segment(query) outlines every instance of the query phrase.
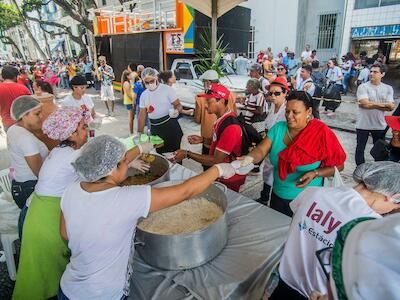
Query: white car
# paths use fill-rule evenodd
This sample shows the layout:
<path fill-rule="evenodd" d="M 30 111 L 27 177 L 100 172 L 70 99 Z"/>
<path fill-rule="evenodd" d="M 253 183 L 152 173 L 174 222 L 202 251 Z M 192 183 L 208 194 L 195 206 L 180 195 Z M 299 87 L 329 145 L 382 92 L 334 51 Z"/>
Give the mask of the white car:
<path fill-rule="evenodd" d="M 177 95 L 183 106 L 190 108 L 195 108 L 195 97 L 204 91 L 203 84 L 200 78 L 201 74 L 195 66 L 201 62 L 197 59 L 175 59 L 170 69 L 177 75 L 177 83 L 174 85 Z M 244 93 L 246 89 L 246 85 L 250 77 L 236 74 L 234 70 L 228 64 L 224 64 L 223 68 L 225 75 L 224 77 L 220 78 L 220 83 L 225 86 L 231 91 L 237 93 Z"/>

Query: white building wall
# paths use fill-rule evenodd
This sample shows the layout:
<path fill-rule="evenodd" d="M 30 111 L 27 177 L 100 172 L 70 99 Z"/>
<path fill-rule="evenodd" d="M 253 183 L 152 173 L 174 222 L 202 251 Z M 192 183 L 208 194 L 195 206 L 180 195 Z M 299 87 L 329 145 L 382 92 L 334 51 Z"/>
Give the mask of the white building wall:
<path fill-rule="evenodd" d="M 294 50 L 296 45 L 297 25 L 297 21 L 299 0 L 249 0 L 242 5 L 251 9 L 251 25 L 255 27 L 255 53 L 257 54 L 260 50 L 264 50 L 271 46 L 274 55 L 283 51 L 284 47 L 288 46 L 290 50 Z"/>
<path fill-rule="evenodd" d="M 342 53 L 344 53 L 350 50 L 351 38 L 351 28 L 372 26 L 400 24 L 400 5 L 395 5 L 362 9 L 354 9 L 355 4 L 355 0 L 348 0 L 345 24 L 343 36 Z"/>

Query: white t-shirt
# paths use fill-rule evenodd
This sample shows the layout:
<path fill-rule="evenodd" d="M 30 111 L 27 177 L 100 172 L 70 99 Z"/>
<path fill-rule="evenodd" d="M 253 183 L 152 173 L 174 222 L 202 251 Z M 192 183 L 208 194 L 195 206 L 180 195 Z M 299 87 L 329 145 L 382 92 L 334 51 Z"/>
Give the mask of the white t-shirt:
<path fill-rule="evenodd" d="M 148 215 L 151 202 L 151 186 L 134 186 L 116 187 L 103 191 L 91 193 L 85 191 L 80 187 L 80 183 L 75 183 L 68 186 L 61 199 L 61 209 L 64 216 L 68 238 L 68 246 L 71 251 L 70 261 L 61 279 L 61 288 L 65 295 L 70 299 L 120 300 L 123 295 L 124 285 L 128 279 L 127 272 L 129 258 L 133 250 L 132 243 L 138 219 Z"/>
<path fill-rule="evenodd" d="M 285 113 L 286 109 L 286 103 L 282 105 L 279 109 L 277 113 L 275 113 L 275 105 L 273 102 L 269 111 L 266 118 L 265 122 L 265 126 L 266 130 L 270 130 L 276 123 L 282 121 L 286 121 Z M 271 162 L 270 161 L 269 155 L 267 155 L 264 161 L 263 176 L 264 183 L 265 183 L 271 186 L 273 185 L 273 172 L 274 168 Z"/>
<path fill-rule="evenodd" d="M 25 182 L 31 180 L 36 180 L 37 178 L 33 173 L 31 169 L 27 163 L 25 157 L 32 156 L 39 153 L 43 161 L 48 154 L 48 149 L 45 144 L 36 137 L 36 136 L 26 129 L 16 124 L 8 128 L 7 135 L 7 145 L 8 151 L 10 156 L 11 166 L 14 170 L 14 177 L 17 182 Z"/>
<path fill-rule="evenodd" d="M 308 59 L 311 55 L 312 54 L 311 50 L 309 51 L 304 50 L 301 55 L 301 59 L 303 60 Z"/>
<path fill-rule="evenodd" d="M 341 64 L 342 70 L 342 74 L 344 75 L 350 73 L 352 66 L 355 63 L 351 60 L 349 60 Z"/>
<path fill-rule="evenodd" d="M 69 95 L 65 97 L 62 102 L 62 106 L 71 106 L 80 108 L 82 111 L 87 112 L 85 111 L 90 111 L 94 108 L 94 104 L 91 98 L 87 95 L 83 95 L 81 99 L 79 100 L 75 99 L 72 95 Z"/>
<path fill-rule="evenodd" d="M 167 85 L 163 84 L 159 84 L 156 90 L 152 91 L 146 89 L 142 94 L 140 98 L 140 102 L 139 107 L 142 108 L 146 108 L 150 119 L 158 119 L 169 115 L 169 109 L 174 108 L 172 104 L 174 102 L 178 99 L 175 90 L 171 87 Z"/>
<path fill-rule="evenodd" d="M 337 84 L 342 84 L 342 79 L 339 78 L 343 76 L 341 69 L 337 66 L 334 66 L 334 68 L 329 68 L 326 76 L 329 80 L 336 83 Z"/>
<path fill-rule="evenodd" d="M 394 103 L 393 94 L 393 88 L 389 85 L 382 83 L 378 85 L 374 85 L 370 82 L 366 82 L 358 87 L 357 94 L 357 100 L 367 99 L 371 102 L 378 103 Z M 387 125 L 384 119 L 385 112 L 377 109 L 365 109 L 358 106 L 358 112 L 356 128 L 358 129 L 371 130 L 384 130 Z"/>
<path fill-rule="evenodd" d="M 294 214 L 290 229 L 289 234 L 280 263 L 279 271 L 281 279 L 292 288 L 298 291 L 306 297 L 309 297 L 313 291 L 319 291 L 325 295 L 327 292 L 327 279 L 319 262 L 316 255 L 316 251 L 333 246 L 337 233 L 341 226 L 356 218 L 363 217 L 369 217 L 380 218 L 381 216 L 372 210 L 358 192 L 351 188 L 347 187 L 332 188 L 316 187 L 309 187 L 299 194 L 296 199 L 291 202 L 290 206 Z"/>
<path fill-rule="evenodd" d="M 365 83 L 369 81 L 369 77 L 370 71 L 368 67 L 364 67 L 359 73 L 358 80 L 362 82 L 363 83 Z"/>
<path fill-rule="evenodd" d="M 49 154 L 43 164 L 39 173 L 39 177 L 38 182 L 35 188 L 35 192 L 39 195 L 44 196 L 48 196 L 61 197 L 68 185 L 74 182 L 78 182 L 80 178 L 73 168 L 71 164 L 77 158 L 80 153 L 80 150 L 75 150 L 71 147 L 55 147 Z"/>

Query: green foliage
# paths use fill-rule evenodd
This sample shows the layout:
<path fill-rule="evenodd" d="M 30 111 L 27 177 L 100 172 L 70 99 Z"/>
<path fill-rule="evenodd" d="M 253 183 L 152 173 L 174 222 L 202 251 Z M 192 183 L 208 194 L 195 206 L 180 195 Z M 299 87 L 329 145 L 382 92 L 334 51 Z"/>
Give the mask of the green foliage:
<path fill-rule="evenodd" d="M 24 14 L 30 12 L 34 11 L 39 10 L 41 9 L 43 5 L 45 5 L 42 0 L 24 0 L 22 3 L 21 7 Z"/>
<path fill-rule="evenodd" d="M 0 3 L 0 31 L 3 36 L 4 32 L 8 30 L 21 24 L 22 20 L 15 6 L 10 4 Z"/>
<path fill-rule="evenodd" d="M 223 57 L 228 45 L 223 43 L 223 35 L 217 40 L 215 54 L 214 58 L 212 58 L 211 35 L 211 28 L 207 28 L 201 33 L 200 38 L 201 44 L 203 45 L 201 49 L 197 49 L 197 56 L 200 60 L 200 63 L 194 67 L 201 73 L 203 73 L 208 70 L 215 70 L 218 74 L 220 78 L 225 76 L 222 66 L 223 62 Z"/>

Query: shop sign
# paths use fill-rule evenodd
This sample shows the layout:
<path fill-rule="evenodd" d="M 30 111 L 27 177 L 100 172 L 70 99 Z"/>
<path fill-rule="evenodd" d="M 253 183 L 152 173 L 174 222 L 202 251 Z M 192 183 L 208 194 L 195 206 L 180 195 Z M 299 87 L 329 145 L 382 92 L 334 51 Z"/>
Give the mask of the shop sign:
<path fill-rule="evenodd" d="M 351 32 L 352 38 L 374 37 L 395 36 L 399 36 L 400 34 L 400 24 L 396 24 L 398 25 L 392 25 L 374 26 L 362 27 L 352 28 Z"/>
<path fill-rule="evenodd" d="M 166 35 L 166 51 L 167 53 L 172 52 L 184 53 L 185 48 L 184 43 L 184 33 L 182 32 L 167 32 Z"/>

